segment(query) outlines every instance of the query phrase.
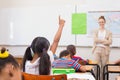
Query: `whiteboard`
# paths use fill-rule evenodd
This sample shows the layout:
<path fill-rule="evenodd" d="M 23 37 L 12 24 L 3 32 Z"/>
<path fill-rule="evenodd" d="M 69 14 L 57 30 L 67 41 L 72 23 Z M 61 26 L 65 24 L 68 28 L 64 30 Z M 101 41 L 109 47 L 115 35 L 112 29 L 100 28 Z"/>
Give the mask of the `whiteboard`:
<path fill-rule="evenodd" d="M 72 27 L 71 29 L 72 13 L 75 13 L 77 9 L 77 13 L 87 13 L 88 16 L 91 15 L 91 14 L 88 15 L 88 11 L 81 10 L 84 12 L 81 12 L 80 7 L 78 7 L 70 5 L 64 5 L 59 6 L 55 5 L 53 6 L 40 6 L 32 7 L 34 6 L 29 7 L 25 7 L 9 8 L 0 8 L 0 41 L 0 45 L 30 45 L 33 39 L 38 36 L 42 36 L 47 38 L 52 44 L 53 39 L 58 28 L 58 16 L 61 15 L 61 18 L 65 19 L 66 22 L 62 33 L 61 39 L 59 43 L 59 45 L 63 46 L 67 45 L 72 44 L 79 46 L 93 46 L 93 38 L 88 36 L 90 35 L 88 34 L 90 30 L 88 30 L 89 29 L 93 29 L 88 26 L 87 27 L 88 32 L 87 34 L 83 35 L 73 35 L 71 31 Z M 113 41 L 112 46 L 115 47 L 120 47 L 120 37 L 113 37 Z M 117 33 L 119 33 L 119 30 L 118 29 L 114 29 L 114 31 L 118 31 Z M 118 15 L 120 12 L 117 12 Z M 118 16 L 119 20 L 120 20 L 120 15 L 119 18 Z"/>
<path fill-rule="evenodd" d="M 71 32 L 71 15 L 74 11 L 74 6 L 58 6 L 54 5 L 56 6 L 46 6 L 28 7 L 10 8 L 1 8 L 0 11 L 0 44 L 3 45 L 27 45 L 31 44 L 32 41 L 35 37 L 40 36 L 46 37 L 52 44 L 53 39 L 58 28 L 58 16 L 61 15 L 61 18 L 65 19 L 66 23 L 65 24 L 59 45 L 62 45 L 75 44 L 75 35 L 72 35 Z"/>

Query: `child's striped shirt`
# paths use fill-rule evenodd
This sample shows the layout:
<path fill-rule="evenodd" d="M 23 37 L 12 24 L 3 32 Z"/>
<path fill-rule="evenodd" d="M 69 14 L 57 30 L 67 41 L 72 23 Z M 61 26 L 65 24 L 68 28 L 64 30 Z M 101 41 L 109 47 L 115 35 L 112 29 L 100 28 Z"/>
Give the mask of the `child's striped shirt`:
<path fill-rule="evenodd" d="M 74 68 L 77 72 L 79 70 L 81 66 L 77 61 L 73 60 L 69 60 L 65 58 L 61 58 L 59 59 L 54 61 L 52 65 L 53 68 Z"/>

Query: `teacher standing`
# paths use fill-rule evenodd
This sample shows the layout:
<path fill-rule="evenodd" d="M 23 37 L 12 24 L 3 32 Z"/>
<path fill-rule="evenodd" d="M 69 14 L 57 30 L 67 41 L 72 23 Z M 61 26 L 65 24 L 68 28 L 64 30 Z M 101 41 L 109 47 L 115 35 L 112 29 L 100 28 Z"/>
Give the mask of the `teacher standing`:
<path fill-rule="evenodd" d="M 112 43 L 112 33 L 108 30 L 105 29 L 106 18 L 105 20 L 104 16 L 100 16 L 98 19 L 99 28 L 96 30 L 95 29 L 94 38 L 94 43 L 92 51 L 95 57 L 95 61 L 97 61 L 101 69 L 101 80 L 102 78 L 103 68 L 105 65 L 109 60 L 110 46 Z"/>

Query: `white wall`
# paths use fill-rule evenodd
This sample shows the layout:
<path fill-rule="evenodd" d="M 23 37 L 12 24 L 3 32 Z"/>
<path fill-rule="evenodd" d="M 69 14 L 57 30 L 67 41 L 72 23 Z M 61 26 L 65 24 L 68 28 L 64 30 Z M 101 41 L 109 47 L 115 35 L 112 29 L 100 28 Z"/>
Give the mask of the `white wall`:
<path fill-rule="evenodd" d="M 83 47 L 77 46 L 76 49 L 77 50 L 77 54 L 76 55 L 80 56 L 85 59 L 89 59 L 94 60 L 94 56 L 92 55 L 91 50 L 93 48 L 89 47 Z M 28 46 L 4 46 L 7 47 L 9 49 L 10 53 L 14 55 L 15 56 L 23 56 L 25 51 L 27 47 Z M 120 55 L 119 51 L 120 53 L 120 48 L 111 48 L 110 59 L 110 61 L 114 61 L 118 59 L 120 59 Z M 66 46 L 60 46 L 57 48 L 56 55 L 59 56 L 60 51 L 64 50 L 65 48 L 66 50 Z"/>
<path fill-rule="evenodd" d="M 36 6 L 39 6 L 44 5 L 42 6 L 55 5 L 76 5 L 80 6 L 80 8 L 81 12 L 94 11 L 102 11 L 106 10 L 109 11 L 113 10 L 118 11 L 120 10 L 120 4 L 119 6 L 120 0 L 0 0 L 0 8 L 12 8 L 10 7 L 14 8 L 19 7 Z M 77 55 L 81 56 L 86 59 L 93 59 L 93 56 L 91 54 L 91 47 L 83 47 L 77 46 Z M 6 47 L 10 50 L 11 54 L 16 55 L 23 55 L 27 46 L 11 46 L 7 45 L 9 46 L 4 46 Z M 110 61 L 113 61 L 119 58 L 120 58 L 120 48 L 112 48 L 111 50 Z M 66 48 L 66 46 L 59 46 L 56 53 L 58 54 L 56 55 L 58 55 L 60 51 Z"/>
<path fill-rule="evenodd" d="M 5 8 L 10 7 L 8 8 L 13 7 L 21 7 L 32 6 L 36 6 L 47 5 L 45 6 L 50 5 L 67 5 L 71 4 L 69 5 L 81 4 L 79 5 L 87 3 L 86 2 L 86 0 L 0 0 L 0 6 L 1 8 Z"/>

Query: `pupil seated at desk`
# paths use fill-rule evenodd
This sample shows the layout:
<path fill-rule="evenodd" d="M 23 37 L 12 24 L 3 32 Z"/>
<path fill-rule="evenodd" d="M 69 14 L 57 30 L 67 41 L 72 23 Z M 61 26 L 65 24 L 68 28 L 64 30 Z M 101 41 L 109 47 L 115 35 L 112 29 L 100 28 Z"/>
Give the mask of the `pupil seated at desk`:
<path fill-rule="evenodd" d="M 84 65 L 88 64 L 88 61 L 90 60 L 86 60 L 80 57 L 81 56 L 76 56 L 76 49 L 75 45 L 68 45 L 67 48 L 68 51 L 70 52 L 72 60 L 78 61 L 80 64 Z"/>
<path fill-rule="evenodd" d="M 52 67 L 55 68 L 74 68 L 77 72 L 80 71 L 85 72 L 86 71 L 85 67 L 79 64 L 78 61 L 72 60 L 71 57 L 70 52 L 67 50 L 63 50 L 60 54 L 59 59 L 56 60 L 52 63 Z"/>

